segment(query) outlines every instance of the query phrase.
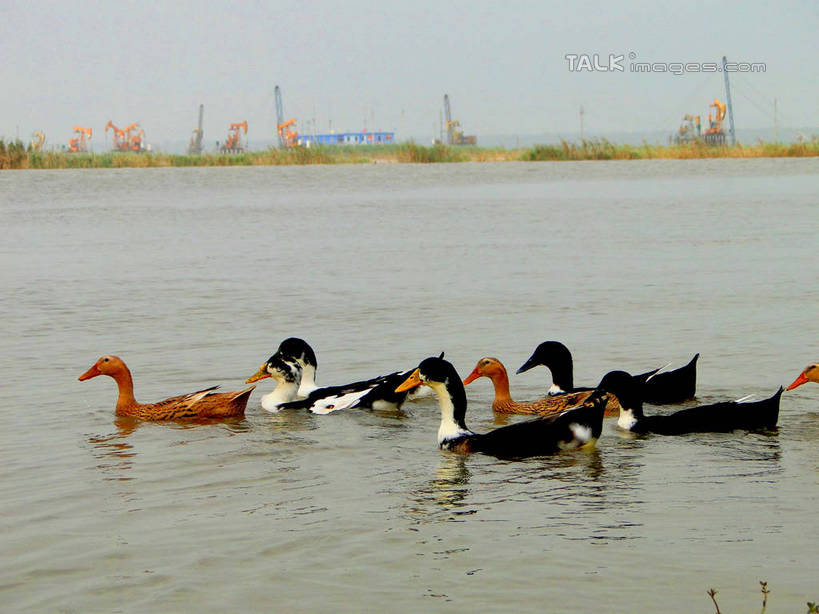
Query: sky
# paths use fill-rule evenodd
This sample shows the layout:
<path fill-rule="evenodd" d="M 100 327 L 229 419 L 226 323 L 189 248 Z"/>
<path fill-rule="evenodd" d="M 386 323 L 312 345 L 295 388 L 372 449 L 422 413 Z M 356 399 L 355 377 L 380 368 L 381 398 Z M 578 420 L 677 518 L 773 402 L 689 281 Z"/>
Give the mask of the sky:
<path fill-rule="evenodd" d="M 230 123 L 247 121 L 250 143 L 273 143 L 275 136 L 274 86 L 282 88 L 285 118 L 295 117 L 300 132 L 392 130 L 398 139 L 426 143 L 439 134 L 444 93 L 450 96 L 452 113 L 467 134 L 477 134 L 480 145 L 493 135 L 577 138 L 582 105 L 584 137 L 675 132 L 684 114 L 707 116 L 712 99 L 724 100 L 723 75 L 695 70 L 694 63 L 720 62 L 723 55 L 733 62 L 764 63 L 764 72 L 731 74 L 737 132 L 773 127 L 775 98 L 778 126 L 819 136 L 819 69 L 812 63 L 819 50 L 819 3 L 814 0 L 774 2 L 710 2 L 659 3 L 654 0 L 624 0 L 618 3 L 529 1 L 293 1 L 285 0 L 213 2 L 188 1 L 0 0 L 0 88 L 0 137 L 28 140 L 36 129 L 45 133 L 50 146 L 68 143 L 74 124 L 93 128 L 92 147 L 103 152 L 111 142 L 104 129 L 109 119 L 120 128 L 139 121 L 148 142 L 165 149 L 184 147 L 196 125 L 199 103 L 204 104 L 205 147 L 224 140 Z M 688 64 L 693 67 L 682 74 L 631 71 L 631 62 Z M 607 68 L 613 55 L 613 70 L 571 70 L 567 54 L 596 56 Z"/>

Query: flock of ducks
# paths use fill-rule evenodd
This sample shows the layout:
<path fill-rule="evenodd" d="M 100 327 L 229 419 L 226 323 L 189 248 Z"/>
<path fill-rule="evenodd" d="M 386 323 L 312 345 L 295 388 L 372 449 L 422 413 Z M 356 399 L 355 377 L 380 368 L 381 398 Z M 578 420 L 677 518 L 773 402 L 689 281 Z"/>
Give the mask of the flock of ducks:
<path fill-rule="evenodd" d="M 600 436 L 605 415 L 616 416 L 618 426 L 631 432 L 676 435 L 697 432 L 725 432 L 738 429 L 755 430 L 773 428 L 777 425 L 782 387 L 769 398 L 754 402 L 744 399 L 690 407 L 669 414 L 645 415 L 644 404 L 677 404 L 695 396 L 697 355 L 686 365 L 670 372 L 657 369 L 633 376 L 622 370 L 608 372 L 596 387 L 575 387 L 571 353 L 562 342 L 544 341 L 515 373 L 522 373 L 540 365 L 550 369 L 553 381 L 544 398 L 529 402 L 517 402 L 511 399 L 508 372 L 497 358 L 483 357 L 463 381 L 454 367 L 443 355 L 426 358 L 415 368 L 338 386 L 320 387 L 316 384 L 317 359 L 314 350 L 303 340 L 295 337 L 284 340 L 276 351 L 245 383 L 251 384 L 272 377 L 276 387 L 261 398 L 262 409 L 272 412 L 298 408 L 321 414 L 347 409 L 398 410 L 409 399 L 417 398 L 427 391 L 436 394 L 442 415 L 437 440 L 440 448 L 462 453 L 482 452 L 501 458 L 518 458 L 552 454 L 562 450 L 592 447 Z M 114 378 L 119 390 L 115 414 L 143 420 L 162 421 L 225 418 L 243 415 L 255 384 L 238 391 L 219 393 L 216 386 L 148 405 L 136 402 L 131 372 L 120 358 L 108 355 L 102 357 L 77 379 L 84 381 L 102 374 Z M 494 387 L 493 411 L 505 414 L 529 414 L 537 417 L 480 434 L 469 430 L 465 421 L 467 402 L 465 386 L 482 377 L 490 378 Z M 819 384 L 819 362 L 807 366 L 787 390 L 811 381 Z"/>

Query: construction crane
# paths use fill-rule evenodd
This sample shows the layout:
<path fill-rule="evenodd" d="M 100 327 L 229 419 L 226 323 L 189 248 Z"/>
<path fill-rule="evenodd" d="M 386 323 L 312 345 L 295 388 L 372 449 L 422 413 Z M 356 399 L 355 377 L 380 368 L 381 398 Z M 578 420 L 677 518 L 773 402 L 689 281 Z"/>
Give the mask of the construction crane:
<path fill-rule="evenodd" d="M 722 125 L 726 115 L 726 105 L 715 98 L 713 102 L 709 107 L 715 109 L 713 114 L 709 112 L 708 119 L 708 128 L 705 134 L 705 142 L 711 144 L 725 144 L 725 133 Z"/>
<path fill-rule="evenodd" d="M 286 121 L 284 119 L 282 99 L 280 87 L 277 85 L 275 88 L 275 99 L 277 118 L 277 130 L 279 145 L 280 148 L 288 148 L 293 147 L 298 144 L 298 132 L 290 129 L 296 124 L 296 119 L 292 118 Z"/>
<path fill-rule="evenodd" d="M 200 155 L 203 150 L 202 146 L 203 136 L 203 104 L 200 104 L 199 108 L 198 125 L 197 129 L 194 130 L 189 142 L 188 149 L 188 155 Z"/>
<path fill-rule="evenodd" d="M 84 128 L 80 126 L 73 126 L 75 137 L 69 140 L 69 152 L 76 153 L 83 153 L 87 152 L 87 139 L 90 139 L 92 135 L 92 128 Z"/>
<path fill-rule="evenodd" d="M 43 149 L 45 141 L 45 136 L 43 132 L 39 131 L 35 131 L 32 135 L 33 139 L 30 144 L 31 150 L 36 153 L 41 153 Z"/>
<path fill-rule="evenodd" d="M 460 124 L 458 120 L 453 121 L 451 114 L 450 103 L 448 94 L 444 94 L 444 110 L 446 134 L 446 143 L 449 145 L 475 145 L 477 140 L 475 135 L 465 136 L 460 129 Z"/>
<path fill-rule="evenodd" d="M 701 117 L 687 114 L 683 116 L 683 122 L 674 138 L 675 143 L 679 144 L 696 141 L 701 137 Z"/>
<path fill-rule="evenodd" d="M 451 130 L 454 125 L 451 118 L 451 112 L 449 99 L 448 94 L 444 94 L 444 114 L 446 133 L 446 145 L 453 145 L 453 136 Z M 459 122 L 457 125 L 459 126 Z"/>
<path fill-rule="evenodd" d="M 243 128 L 245 134 L 247 134 L 247 120 L 240 123 L 232 123 L 225 143 L 220 148 L 223 153 L 241 153 L 244 151 L 244 147 L 242 143 L 240 133 Z"/>

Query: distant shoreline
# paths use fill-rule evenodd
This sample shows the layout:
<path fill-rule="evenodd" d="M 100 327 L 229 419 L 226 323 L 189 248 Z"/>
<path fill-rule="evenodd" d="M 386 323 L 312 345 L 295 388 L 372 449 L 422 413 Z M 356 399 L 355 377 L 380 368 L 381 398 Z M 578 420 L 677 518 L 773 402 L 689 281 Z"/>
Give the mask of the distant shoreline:
<path fill-rule="evenodd" d="M 102 168 L 129 168 L 290 165 L 330 164 L 424 163 L 497 162 L 674 159 L 789 157 L 819 157 L 819 140 L 815 137 L 808 141 L 789 143 L 759 143 L 751 145 L 713 146 L 698 142 L 675 145 L 620 145 L 604 140 L 587 140 L 576 143 L 564 141 L 557 145 L 537 145 L 527 148 L 484 148 L 475 146 L 419 145 L 412 143 L 372 146 L 324 146 L 308 148 L 274 149 L 233 154 L 209 153 L 198 155 L 183 155 L 160 153 L 92 153 L 38 152 L 18 141 L 6 143 L 0 139 L 0 170 Z"/>

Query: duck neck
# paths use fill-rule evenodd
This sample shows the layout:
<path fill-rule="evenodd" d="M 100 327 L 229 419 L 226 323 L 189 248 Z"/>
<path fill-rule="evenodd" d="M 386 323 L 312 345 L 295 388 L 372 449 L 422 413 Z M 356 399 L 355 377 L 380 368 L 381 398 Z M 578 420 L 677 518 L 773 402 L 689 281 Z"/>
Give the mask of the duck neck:
<path fill-rule="evenodd" d="M 462 385 L 458 391 L 454 386 L 436 382 L 430 385 L 438 397 L 441 414 L 441 421 L 438 433 L 438 443 L 442 448 L 447 441 L 473 434 L 465 425 L 466 395 Z"/>
<path fill-rule="evenodd" d="M 511 402 L 510 389 L 508 376 L 505 370 L 506 369 L 493 371 L 490 376 L 494 387 L 495 396 L 493 404 Z"/>
<path fill-rule="evenodd" d="M 139 405 L 135 399 L 132 375 L 127 367 L 123 365 L 123 369 L 117 371 L 110 375 L 117 384 L 119 392 L 116 407 L 117 413 L 122 413 Z"/>
<path fill-rule="evenodd" d="M 267 410 L 272 410 L 277 409 L 280 405 L 294 400 L 299 390 L 299 382 L 290 382 L 282 380 L 277 380 L 277 385 L 275 389 L 262 397 L 262 407 Z"/>
<path fill-rule="evenodd" d="M 302 367 L 302 373 L 301 382 L 298 388 L 298 397 L 306 398 L 312 391 L 317 390 L 317 386 L 315 382 L 316 371 L 316 367 L 306 363 L 302 364 L 300 363 Z"/>
<path fill-rule="evenodd" d="M 568 358 L 557 363 L 547 365 L 551 372 L 552 376 L 552 385 L 548 392 L 551 394 L 558 394 L 574 390 L 573 379 L 573 365 L 572 360 L 569 356 Z"/>

